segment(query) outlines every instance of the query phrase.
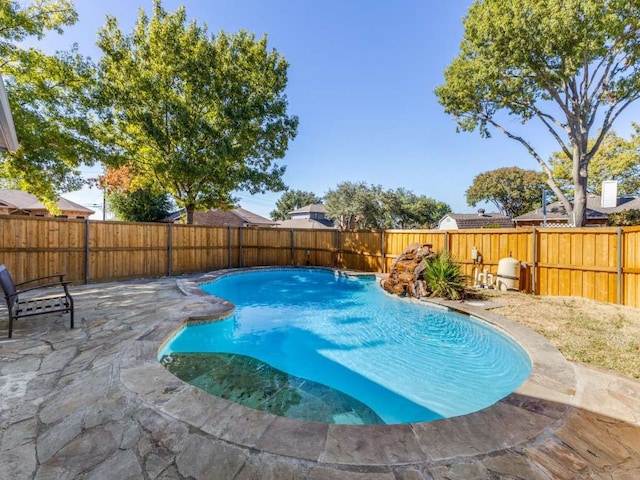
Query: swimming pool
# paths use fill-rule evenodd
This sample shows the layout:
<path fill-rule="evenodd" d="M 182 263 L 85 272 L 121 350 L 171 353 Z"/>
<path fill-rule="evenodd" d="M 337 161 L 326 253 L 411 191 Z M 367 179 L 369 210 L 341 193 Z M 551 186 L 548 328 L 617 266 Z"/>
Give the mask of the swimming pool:
<path fill-rule="evenodd" d="M 432 420 L 466 414 L 490 406 L 516 389 L 530 374 L 531 364 L 525 352 L 506 335 L 465 315 L 397 299 L 384 293 L 374 278 L 352 277 L 325 270 L 292 268 L 263 270 L 227 275 L 201 288 L 206 292 L 233 302 L 237 309 L 229 319 L 184 327 L 159 353 L 162 363 L 183 380 L 212 393 L 251 407 L 295 418 L 333 423 L 401 423 Z"/>

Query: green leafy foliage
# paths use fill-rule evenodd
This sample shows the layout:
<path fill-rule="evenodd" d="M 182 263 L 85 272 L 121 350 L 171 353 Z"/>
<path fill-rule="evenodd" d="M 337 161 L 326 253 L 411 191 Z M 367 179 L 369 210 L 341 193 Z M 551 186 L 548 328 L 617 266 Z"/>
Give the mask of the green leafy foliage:
<path fill-rule="evenodd" d="M 5 186 L 22 189 L 37 196 L 53 211 L 57 211 L 56 200 L 61 193 L 78 189 L 83 183 L 79 169 L 82 164 L 90 165 L 109 156 L 109 150 L 96 141 L 94 134 L 95 119 L 92 113 L 92 96 L 95 85 L 95 70 L 92 63 L 77 52 L 77 48 L 51 56 L 35 48 L 25 48 L 19 43 L 31 37 L 41 40 L 50 29 L 61 34 L 64 27 L 72 25 L 77 18 L 72 2 L 65 0 L 40 0 L 28 5 L 16 1 L 0 0 L 0 54 L 1 70 L 7 85 L 8 95 L 20 148 L 14 153 L 0 153 L 0 178 Z"/>
<path fill-rule="evenodd" d="M 445 83 L 436 89 L 436 94 L 445 111 L 454 117 L 460 130 L 479 131 L 482 136 L 490 136 L 490 130 L 496 130 L 519 142 L 540 165 L 547 176 L 547 183 L 568 212 L 573 212 L 578 226 L 585 224 L 588 167 L 605 136 L 622 111 L 640 97 L 640 3 L 636 1 L 617 0 L 477 0 L 470 8 L 464 22 L 465 31 L 459 54 L 445 70 Z M 528 121 L 537 121 L 558 144 L 563 154 L 572 164 L 573 204 L 555 181 L 552 170 L 526 136 Z M 597 131 L 592 146 L 587 145 L 591 131 Z"/>
<path fill-rule="evenodd" d="M 275 221 L 282 220 L 286 220 L 290 218 L 289 212 L 293 211 L 305 206 L 312 204 L 317 204 L 322 203 L 322 198 L 317 196 L 313 192 L 309 192 L 300 190 L 289 190 L 282 195 L 275 205 L 276 207 L 270 214 L 271 219 Z"/>
<path fill-rule="evenodd" d="M 461 265 L 453 260 L 448 252 L 444 251 L 429 259 L 424 259 L 425 267 L 422 275 L 428 289 L 433 295 L 447 299 L 456 300 L 464 298 L 465 288 L 465 276 L 463 275 Z"/>
<path fill-rule="evenodd" d="M 588 167 L 588 173 L 587 190 L 591 193 L 600 195 L 603 181 L 608 180 L 616 180 L 618 184 L 618 196 L 640 196 L 640 125 L 633 123 L 634 132 L 629 140 L 618 136 L 614 131 L 609 131 L 603 139 L 601 144 L 596 153 L 591 160 Z M 572 164 L 567 157 L 560 152 L 555 152 L 550 159 L 554 177 L 563 190 L 572 195 L 573 190 L 572 181 Z M 590 148 L 595 141 L 591 139 L 589 143 Z"/>
<path fill-rule="evenodd" d="M 376 229 L 381 227 L 382 219 L 382 209 L 380 195 L 383 189 L 379 186 L 370 186 L 365 182 L 347 182 L 339 183 L 335 190 L 329 190 L 325 195 L 325 200 L 327 212 L 327 218 L 333 219 L 336 226 L 340 229 Z"/>
<path fill-rule="evenodd" d="M 516 167 L 504 167 L 479 174 L 474 179 L 472 185 L 466 190 L 467 203 L 471 206 L 476 206 L 479 202 L 486 201 L 496 206 L 502 214 L 512 217 L 521 215 L 540 206 L 541 202 L 542 191 L 546 184 L 546 177 L 544 173 L 531 170 L 526 170 Z"/>
<path fill-rule="evenodd" d="M 0 0 L 0 49 L 3 58 L 6 63 L 10 52 L 16 45 L 10 42 L 19 42 L 31 37 L 42 39 L 49 29 L 61 34 L 64 27 L 74 24 L 77 20 L 77 14 L 73 7 L 73 2 L 69 0 L 45 0 L 35 1 L 30 5 L 14 0 Z"/>
<path fill-rule="evenodd" d="M 365 182 L 342 182 L 333 190 L 329 190 L 325 196 L 325 203 L 327 211 L 327 217 L 333 219 L 338 229 L 387 229 L 400 228 L 404 229 L 421 228 L 432 228 L 442 216 L 451 211 L 449 205 L 424 196 L 419 196 L 410 191 L 401 188 L 394 190 L 385 190 L 379 185 L 369 185 Z"/>
<path fill-rule="evenodd" d="M 612 226 L 631 226 L 640 225 L 640 210 L 634 209 L 630 209 L 628 210 L 624 210 L 620 212 L 609 214 L 607 220 L 607 225 Z"/>
<path fill-rule="evenodd" d="M 383 193 L 382 202 L 384 214 L 383 228 L 398 229 L 423 229 L 434 228 L 439 220 L 446 214 L 452 211 L 448 204 L 422 195 L 417 195 L 403 188 L 399 188 L 395 190 L 390 190 Z"/>
<path fill-rule="evenodd" d="M 174 204 L 166 193 L 154 191 L 151 187 L 145 187 L 132 191 L 127 191 L 123 192 L 115 191 L 107 196 L 107 200 L 110 208 L 119 220 L 134 222 L 150 222 L 157 221 L 170 214 Z"/>
<path fill-rule="evenodd" d="M 278 52 L 267 48 L 267 37 L 257 39 L 248 32 L 209 34 L 206 25 L 199 25 L 194 21 L 188 23 L 185 8 L 180 6 L 174 13 L 167 13 L 156 0 L 151 18 L 141 11 L 132 34 L 122 34 L 116 18 L 110 17 L 99 33 L 98 45 L 104 53 L 100 65 L 100 99 L 104 107 L 103 118 L 110 128 L 104 133 L 119 149 L 133 176 L 143 178 L 171 195 L 179 206 L 186 207 L 188 223 L 192 222 L 194 209 L 225 208 L 234 203 L 233 190 L 245 190 L 251 193 L 283 190 L 285 186 L 282 179 L 285 169 L 273 162 L 285 155 L 289 141 L 296 135 L 298 119 L 287 114 L 288 103 L 285 93 L 288 64 Z"/>

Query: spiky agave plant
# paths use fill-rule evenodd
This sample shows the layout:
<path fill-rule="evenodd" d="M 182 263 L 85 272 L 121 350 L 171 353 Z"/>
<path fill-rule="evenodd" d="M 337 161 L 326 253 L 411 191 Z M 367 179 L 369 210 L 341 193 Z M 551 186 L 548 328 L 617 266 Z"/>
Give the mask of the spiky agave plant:
<path fill-rule="evenodd" d="M 460 264 L 454 261 L 447 251 L 443 251 L 433 258 L 425 259 L 425 268 L 423 272 L 423 277 L 429 290 L 433 295 L 453 300 L 464 299 L 465 283 L 465 278 Z"/>

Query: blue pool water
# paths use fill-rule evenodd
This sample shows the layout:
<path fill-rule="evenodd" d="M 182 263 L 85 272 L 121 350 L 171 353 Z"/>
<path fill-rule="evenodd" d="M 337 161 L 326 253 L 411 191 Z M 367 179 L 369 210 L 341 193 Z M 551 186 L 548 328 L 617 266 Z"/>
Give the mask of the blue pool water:
<path fill-rule="evenodd" d="M 255 359 L 258 363 L 251 367 L 254 373 L 270 367 L 289 376 L 289 387 L 295 388 L 293 401 L 287 393 L 287 405 L 272 395 L 282 387 L 282 380 L 258 387 L 260 399 L 256 400 L 255 392 L 245 394 L 236 382 L 239 374 L 235 363 L 233 373 L 212 375 L 192 365 L 184 368 L 195 385 L 215 383 L 212 392 L 226 391 L 231 399 L 262 409 L 264 403 L 279 402 L 281 410 L 300 411 L 300 399 L 324 397 L 317 393 L 296 393 L 305 382 L 332 390 L 375 412 L 383 422 L 388 424 L 432 420 L 465 414 L 490 406 L 516 389 L 531 373 L 530 359 L 517 344 L 496 330 L 465 315 L 404 301 L 385 294 L 374 278 L 351 277 L 324 270 L 302 269 L 278 269 L 227 275 L 201 288 L 208 293 L 229 300 L 237 306 L 234 315 L 222 321 L 189 326 L 181 330 L 158 355 L 167 364 L 180 354 L 199 353 L 225 354 L 223 365 L 232 358 L 234 362 Z M 340 402 L 345 412 L 328 415 L 337 423 L 360 423 L 354 410 Z"/>

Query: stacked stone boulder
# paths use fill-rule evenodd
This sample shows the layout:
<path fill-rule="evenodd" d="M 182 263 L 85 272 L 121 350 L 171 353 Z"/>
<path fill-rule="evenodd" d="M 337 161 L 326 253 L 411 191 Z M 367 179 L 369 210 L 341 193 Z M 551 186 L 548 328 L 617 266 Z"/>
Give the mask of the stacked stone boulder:
<path fill-rule="evenodd" d="M 406 247 L 392 265 L 388 276 L 381 280 L 381 286 L 388 292 L 399 295 L 406 295 L 414 297 L 422 297 L 430 295 L 423 279 L 422 281 L 421 275 L 425 268 L 425 261 L 436 256 L 435 252 L 432 251 L 432 244 L 420 244 L 416 243 Z"/>

